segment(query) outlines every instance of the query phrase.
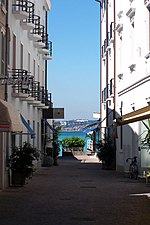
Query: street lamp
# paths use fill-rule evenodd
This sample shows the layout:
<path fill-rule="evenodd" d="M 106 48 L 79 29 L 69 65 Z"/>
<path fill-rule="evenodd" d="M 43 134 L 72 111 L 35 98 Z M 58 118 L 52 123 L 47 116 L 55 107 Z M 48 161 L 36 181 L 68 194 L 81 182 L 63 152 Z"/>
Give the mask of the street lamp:
<path fill-rule="evenodd" d="M 94 0 L 100 4 L 100 65 L 99 63 L 100 69 L 100 120 L 102 117 L 102 92 L 101 94 L 102 88 L 102 80 L 101 73 L 102 75 L 101 60 L 102 60 L 101 57 L 101 42 L 102 36 L 101 21 L 101 12 L 102 4 L 102 0 Z M 102 136 L 101 125 L 101 121 L 100 124 L 100 129 L 99 127 L 100 131 L 100 136 L 99 134 L 100 141 Z"/>

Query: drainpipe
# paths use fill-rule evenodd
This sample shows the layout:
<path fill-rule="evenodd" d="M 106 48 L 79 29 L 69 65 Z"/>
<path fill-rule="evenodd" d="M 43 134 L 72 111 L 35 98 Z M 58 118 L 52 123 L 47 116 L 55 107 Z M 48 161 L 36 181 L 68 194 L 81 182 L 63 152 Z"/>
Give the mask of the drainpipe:
<path fill-rule="evenodd" d="M 8 35 L 8 0 L 6 0 L 6 12 L 7 10 L 6 17 L 6 25 L 5 23 L 6 28 L 6 32 L 5 36 L 6 34 L 5 43 L 5 75 L 7 78 L 8 74 L 8 40 L 9 42 Z M 7 101 L 8 99 L 8 90 L 7 81 L 5 84 L 5 88 L 4 92 L 5 90 L 4 96 L 4 100 Z"/>
<path fill-rule="evenodd" d="M 99 66 L 100 72 L 100 97 L 99 95 L 100 101 L 100 119 L 101 121 L 102 116 L 102 65 L 101 67 L 102 63 L 102 48 L 101 44 L 102 40 L 102 30 L 101 26 L 102 22 L 101 23 L 102 19 L 101 16 L 102 5 L 102 1 L 100 0 L 94 0 L 97 1 L 99 3 L 100 7 L 100 65 L 99 63 L 100 68 Z M 102 138 L 102 127 L 101 122 L 100 122 L 99 129 L 99 133 L 100 131 L 99 136 L 100 141 Z"/>
<path fill-rule="evenodd" d="M 116 117 L 116 0 L 114 0 L 114 106 L 113 115 L 113 119 L 117 118 Z M 116 149 L 117 151 L 116 146 L 116 139 L 114 139 L 114 143 L 115 155 L 115 160 L 114 165 L 117 171 L 116 155 Z"/>
<path fill-rule="evenodd" d="M 100 121 L 101 121 L 102 118 L 102 43 L 101 45 L 102 41 L 102 25 L 101 27 L 102 23 L 102 18 L 101 14 L 102 16 L 101 10 L 102 12 L 102 4 L 100 4 Z M 100 123 L 100 140 L 102 140 L 102 126 L 101 122 Z"/>
<path fill-rule="evenodd" d="M 108 90 L 108 64 L 109 66 L 108 59 L 108 51 L 106 51 L 106 85 L 107 97 L 108 99 L 108 93 L 109 95 Z M 108 1 L 106 1 L 106 10 L 105 8 L 106 12 L 106 39 L 108 42 Z M 108 115 L 108 101 L 106 101 L 106 127 L 108 130 L 108 124 L 109 120 Z"/>
<path fill-rule="evenodd" d="M 47 90 L 47 60 L 45 60 L 45 90 Z M 48 32 L 47 25 L 48 21 L 47 16 L 48 18 L 47 12 L 46 10 L 45 19 L 45 28 L 46 34 L 47 36 L 47 30 Z"/>
<path fill-rule="evenodd" d="M 43 137 L 43 141 L 44 155 L 46 152 L 46 136 L 47 130 L 46 121 L 44 118 L 42 121 L 43 124 L 42 124 L 44 133 L 42 139 Z M 45 60 L 45 93 L 47 93 L 47 60 Z M 46 10 L 45 17 L 45 27 L 46 39 L 47 37 L 47 12 Z"/>
<path fill-rule="evenodd" d="M 116 117 L 116 0 L 114 0 L 114 104 L 113 119 L 117 118 Z"/>
<path fill-rule="evenodd" d="M 149 52 L 150 50 L 150 11 L 149 13 Z"/>

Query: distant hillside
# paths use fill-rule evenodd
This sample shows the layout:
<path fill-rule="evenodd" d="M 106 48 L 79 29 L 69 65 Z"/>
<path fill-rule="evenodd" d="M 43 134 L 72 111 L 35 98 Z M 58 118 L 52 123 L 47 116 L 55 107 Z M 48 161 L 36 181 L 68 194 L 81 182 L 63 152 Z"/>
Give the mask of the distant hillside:
<path fill-rule="evenodd" d="M 77 131 L 81 130 L 87 126 L 89 125 L 97 122 L 97 120 L 88 120 L 79 119 L 75 120 L 71 120 L 55 121 L 54 123 L 55 127 L 61 126 L 62 128 L 61 130 L 67 131 L 68 130 L 77 130 Z"/>

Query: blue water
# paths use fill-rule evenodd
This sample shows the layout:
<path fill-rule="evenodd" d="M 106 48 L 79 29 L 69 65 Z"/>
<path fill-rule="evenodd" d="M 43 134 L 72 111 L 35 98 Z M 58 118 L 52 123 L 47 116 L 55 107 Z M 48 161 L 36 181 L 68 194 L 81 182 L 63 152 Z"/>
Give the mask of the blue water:
<path fill-rule="evenodd" d="M 59 132 L 58 138 L 60 142 L 61 141 L 63 140 L 63 139 L 67 137 L 67 138 L 76 137 L 83 138 L 85 141 L 84 151 L 83 149 L 84 153 L 87 149 L 87 139 L 88 141 L 89 137 L 87 137 L 85 132 L 79 131 L 63 131 Z M 60 145 L 60 152 L 59 156 L 62 156 L 62 145 Z"/>

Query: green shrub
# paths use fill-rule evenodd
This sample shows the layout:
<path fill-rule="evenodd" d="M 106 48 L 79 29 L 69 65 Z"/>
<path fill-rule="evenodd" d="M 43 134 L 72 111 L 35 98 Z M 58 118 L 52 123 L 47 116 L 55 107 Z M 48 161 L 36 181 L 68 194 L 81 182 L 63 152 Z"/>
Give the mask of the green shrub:
<path fill-rule="evenodd" d="M 82 138 L 76 137 L 74 136 L 70 138 L 64 138 L 62 141 L 62 146 L 65 147 L 71 148 L 72 147 L 84 147 L 85 143 L 84 144 L 84 139 Z"/>

